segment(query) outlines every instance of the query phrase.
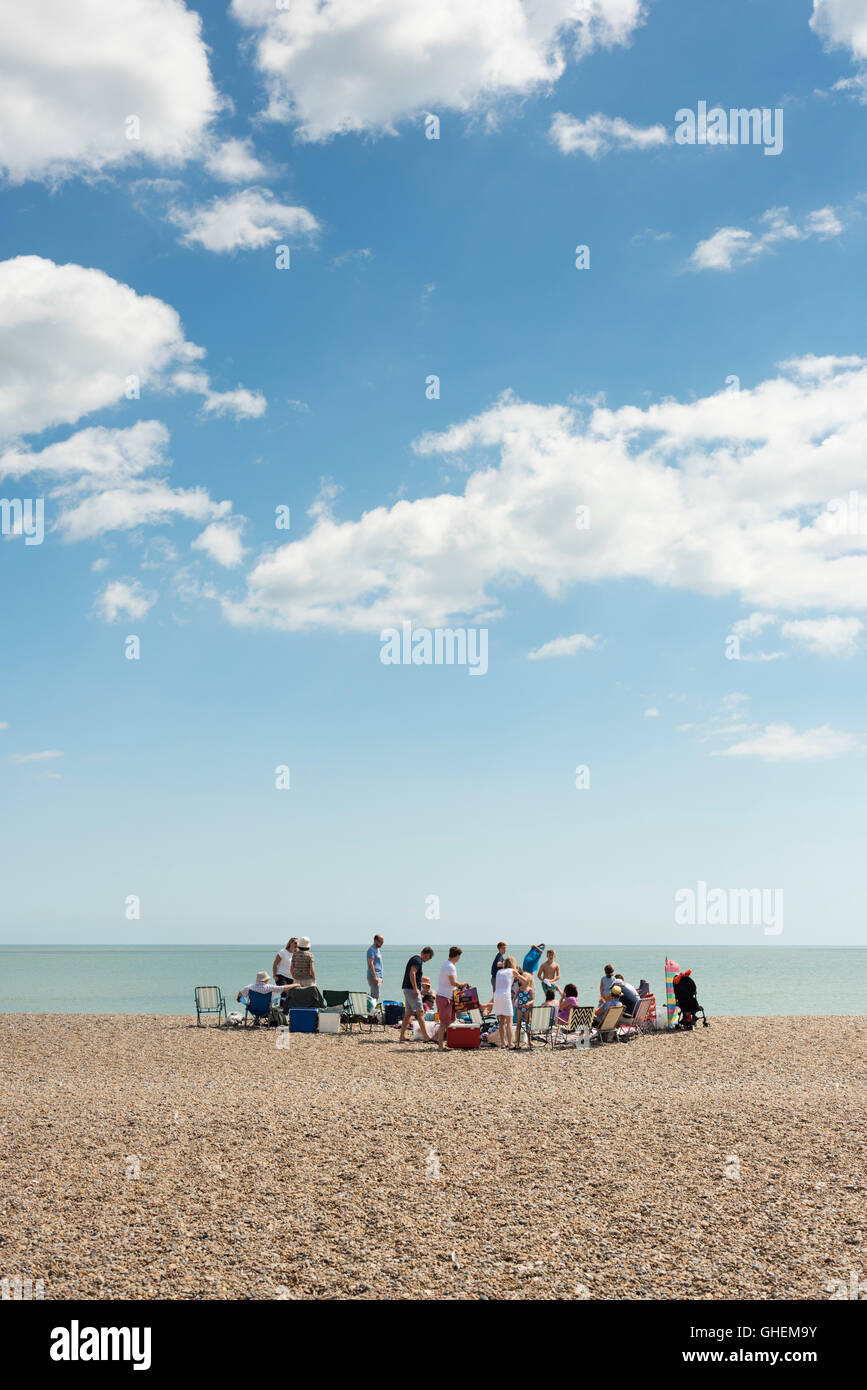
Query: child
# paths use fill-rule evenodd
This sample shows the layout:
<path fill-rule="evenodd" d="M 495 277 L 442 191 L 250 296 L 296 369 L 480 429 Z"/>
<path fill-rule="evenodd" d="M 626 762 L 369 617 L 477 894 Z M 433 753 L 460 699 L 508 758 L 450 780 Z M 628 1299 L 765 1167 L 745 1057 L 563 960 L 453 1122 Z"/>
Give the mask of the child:
<path fill-rule="evenodd" d="M 528 1048 L 532 1049 L 533 1045 L 529 1026 L 532 1011 L 534 996 L 534 988 L 532 975 L 515 969 L 515 977 L 518 987 L 514 1000 L 516 1013 L 517 1037 L 514 1050 L 521 1050 L 521 1042 L 522 1028 L 527 1032 Z"/>
<path fill-rule="evenodd" d="M 577 986 L 573 983 L 567 983 L 562 993 L 562 998 L 557 1017 L 557 1021 L 564 1024 L 568 1023 L 572 1009 L 578 1007 L 578 995 Z"/>

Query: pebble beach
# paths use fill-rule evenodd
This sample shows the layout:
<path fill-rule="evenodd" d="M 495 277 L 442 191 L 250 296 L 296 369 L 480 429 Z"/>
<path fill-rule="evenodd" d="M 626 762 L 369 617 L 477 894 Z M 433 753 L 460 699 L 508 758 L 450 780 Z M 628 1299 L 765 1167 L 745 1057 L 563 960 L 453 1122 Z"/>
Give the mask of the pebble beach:
<path fill-rule="evenodd" d="M 198 1028 L 187 1016 L 0 1015 L 0 1275 L 41 1281 L 44 1299 L 768 1299 L 827 1300 L 852 1271 L 867 1273 L 867 1185 L 864 1165 L 867 1064 L 867 1017 L 715 1018 L 709 1028 L 580 1050 L 537 1047 L 532 1053 L 445 1052 L 418 1042 L 400 1046 L 392 1029 L 336 1036 L 291 1035 L 282 1049 L 273 1030 Z"/>

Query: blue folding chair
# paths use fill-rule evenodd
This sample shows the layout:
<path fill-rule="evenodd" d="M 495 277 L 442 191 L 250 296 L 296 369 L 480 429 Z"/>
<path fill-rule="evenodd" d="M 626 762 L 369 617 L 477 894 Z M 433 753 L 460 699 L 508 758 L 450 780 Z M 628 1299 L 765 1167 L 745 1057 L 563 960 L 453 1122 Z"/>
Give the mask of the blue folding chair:
<path fill-rule="evenodd" d="M 261 1019 L 267 1020 L 270 1015 L 272 994 L 270 990 L 264 992 L 251 990 L 248 995 L 245 1007 L 244 1026 L 247 1026 L 248 1016 L 252 1016 L 255 1021 L 254 1026 L 258 1026 Z"/>

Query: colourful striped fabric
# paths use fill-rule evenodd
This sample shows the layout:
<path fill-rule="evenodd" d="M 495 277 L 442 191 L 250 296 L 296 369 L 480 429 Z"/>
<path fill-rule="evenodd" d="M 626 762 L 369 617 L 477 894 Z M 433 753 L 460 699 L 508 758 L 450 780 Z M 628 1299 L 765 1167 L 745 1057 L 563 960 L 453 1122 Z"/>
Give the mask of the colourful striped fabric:
<path fill-rule="evenodd" d="M 669 1028 L 673 1026 L 678 1007 L 676 1003 L 673 984 L 674 978 L 680 972 L 680 968 L 676 962 L 666 957 L 665 965 L 666 1004 Z"/>

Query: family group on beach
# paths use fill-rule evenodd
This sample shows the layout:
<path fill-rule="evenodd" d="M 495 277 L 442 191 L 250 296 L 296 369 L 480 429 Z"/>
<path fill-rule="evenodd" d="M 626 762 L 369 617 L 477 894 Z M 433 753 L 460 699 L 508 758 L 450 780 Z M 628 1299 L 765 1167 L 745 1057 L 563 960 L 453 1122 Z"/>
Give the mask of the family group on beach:
<path fill-rule="evenodd" d="M 484 1034 L 480 1043 L 520 1051 L 523 1032 L 531 1049 L 533 1045 L 530 1023 L 535 1001 L 534 971 L 543 991 L 543 1003 L 551 1008 L 551 1022 L 566 1023 L 578 1002 L 578 987 L 571 982 L 560 988 L 560 969 L 555 950 L 540 943 L 529 948 L 519 969 L 515 956 L 507 954 L 507 942 L 499 942 L 491 968 L 492 1000 L 479 1006 L 483 1016 L 496 1015 L 497 1027 Z M 414 1023 L 422 1040 L 435 1043 L 441 1050 L 445 1048 L 447 1031 L 460 1012 L 455 1003 L 455 991 L 468 988 L 468 982 L 457 979 L 462 949 L 453 945 L 440 969 L 435 995 L 425 968 L 434 957 L 434 948 L 427 946 L 407 960 L 403 978 L 404 1011 L 399 1040 L 403 1044 Z M 621 1004 L 633 1015 L 643 994 L 649 991 L 646 980 L 637 989 L 607 964 L 600 982 L 599 1000 L 594 1012 L 594 1024 L 598 1026 L 609 1009 Z M 382 987 L 382 936 L 376 935 L 367 953 L 367 992 L 378 1001 Z M 433 1033 L 427 1029 L 431 1023 L 438 1025 Z"/>
<path fill-rule="evenodd" d="M 551 1007 L 550 1023 L 568 1024 L 573 1009 L 578 1008 L 578 987 L 571 981 L 560 987 L 561 972 L 555 950 L 542 943 L 529 947 L 519 968 L 516 958 L 508 953 L 507 942 L 500 941 L 491 966 L 491 1000 L 477 1005 L 483 1017 L 496 1017 L 497 1025 L 482 1036 L 481 1045 L 521 1050 L 524 1033 L 530 1049 L 533 1045 L 531 1020 L 536 999 L 536 980 L 542 995 L 539 1003 Z M 402 981 L 404 1004 L 398 1042 L 419 1038 L 445 1049 L 448 1030 L 463 1011 L 454 999 L 457 991 L 469 989 L 468 983 L 457 978 L 463 949 L 452 945 L 439 971 L 435 992 L 426 970 L 436 951 L 427 945 L 407 960 Z M 272 1003 L 287 1011 L 295 1004 L 320 1007 L 323 999 L 316 983 L 315 962 L 308 937 L 291 937 L 273 959 L 273 980 L 267 971 L 258 972 L 255 982 L 238 992 L 238 1002 L 248 1002 L 250 993 L 270 994 Z M 632 1016 L 649 991 L 648 981 L 642 979 L 636 988 L 608 963 L 599 982 L 599 997 L 593 1012 L 593 1025 L 599 1027 L 609 1009 L 621 1006 Z M 381 1000 L 383 984 L 382 935 L 376 934 L 365 956 L 368 1008 L 374 1008 Z"/>

